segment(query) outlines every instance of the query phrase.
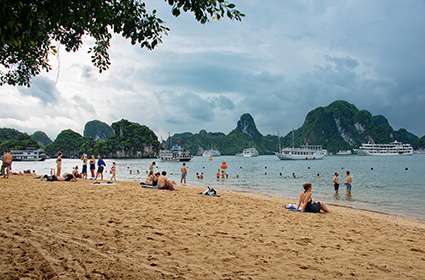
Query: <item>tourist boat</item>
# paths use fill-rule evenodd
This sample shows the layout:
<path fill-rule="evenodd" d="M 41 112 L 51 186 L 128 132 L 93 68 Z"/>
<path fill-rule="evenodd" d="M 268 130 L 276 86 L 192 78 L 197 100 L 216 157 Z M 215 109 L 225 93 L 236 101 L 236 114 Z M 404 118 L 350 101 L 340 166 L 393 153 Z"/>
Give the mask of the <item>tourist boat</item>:
<path fill-rule="evenodd" d="M 47 159 L 47 155 L 45 153 L 42 149 L 27 149 L 25 150 L 11 150 L 11 153 L 14 161 L 43 161 Z"/>
<path fill-rule="evenodd" d="M 169 151 L 168 149 L 164 150 L 160 150 L 159 154 L 159 158 L 163 161 L 168 161 L 185 162 L 190 161 L 192 158 L 190 152 L 184 149 L 178 145 L 173 145 L 171 149 Z"/>
<path fill-rule="evenodd" d="M 371 144 L 373 143 L 361 144 L 361 145 L 357 151 L 359 155 L 372 155 L 376 156 L 395 155 L 412 155 L 414 151 L 413 147 L 409 144 L 403 144 L 402 142 L 394 141 L 394 142 L 387 144 Z"/>
<path fill-rule="evenodd" d="M 313 160 L 322 159 L 327 155 L 327 151 L 323 149 L 321 145 L 302 145 L 298 148 L 294 147 L 283 148 L 280 152 L 275 153 L 276 156 L 281 160 Z"/>
<path fill-rule="evenodd" d="M 210 158 L 214 157 L 221 156 L 221 155 L 220 151 L 213 149 L 209 149 L 211 150 L 205 150 L 202 154 L 203 157 L 207 157 Z"/>
<path fill-rule="evenodd" d="M 352 155 L 352 151 L 350 150 L 342 150 L 338 151 L 335 155 Z"/>
<path fill-rule="evenodd" d="M 251 148 L 244 149 L 241 155 L 243 157 L 256 157 L 260 154 L 259 153 L 256 148 L 253 147 Z"/>

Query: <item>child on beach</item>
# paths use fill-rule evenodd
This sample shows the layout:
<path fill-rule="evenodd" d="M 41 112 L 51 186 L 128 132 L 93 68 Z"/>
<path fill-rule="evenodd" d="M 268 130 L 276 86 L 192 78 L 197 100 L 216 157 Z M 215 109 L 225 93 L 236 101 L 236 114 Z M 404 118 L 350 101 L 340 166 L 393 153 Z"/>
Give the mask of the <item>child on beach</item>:
<path fill-rule="evenodd" d="M 11 171 L 13 157 L 10 151 L 6 151 L 3 156 L 3 158 L 1 170 L 4 178 L 9 178 L 9 175 Z"/>
<path fill-rule="evenodd" d="M 113 161 L 112 166 L 110 171 L 111 175 L 111 179 L 109 180 L 117 182 L 116 175 L 116 163 L 114 162 Z"/>

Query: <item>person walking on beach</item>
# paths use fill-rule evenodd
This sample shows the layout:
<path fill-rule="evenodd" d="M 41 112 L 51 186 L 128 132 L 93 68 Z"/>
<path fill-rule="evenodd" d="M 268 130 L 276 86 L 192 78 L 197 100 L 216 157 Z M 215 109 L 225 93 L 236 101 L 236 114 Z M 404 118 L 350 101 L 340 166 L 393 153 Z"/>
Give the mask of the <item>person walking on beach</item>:
<path fill-rule="evenodd" d="M 339 173 L 337 172 L 336 171 L 332 179 L 333 184 L 336 196 L 337 194 L 338 196 L 339 191 L 339 187 L 340 183 L 339 178 Z"/>
<path fill-rule="evenodd" d="M 188 169 L 185 162 L 184 164 L 183 162 L 181 169 L 180 168 L 181 174 L 181 178 L 180 183 L 182 184 L 186 184 L 187 182 L 186 178 L 187 178 Z"/>
<path fill-rule="evenodd" d="M 89 161 L 89 165 L 91 174 L 91 179 L 94 179 L 95 178 L 96 162 L 94 155 L 92 155 Z"/>
<path fill-rule="evenodd" d="M 347 170 L 346 172 L 346 176 L 344 181 L 346 188 L 347 197 L 350 197 L 351 196 L 352 182 L 352 177 L 350 173 L 351 172 Z"/>
<path fill-rule="evenodd" d="M 113 161 L 112 166 L 110 171 L 111 175 L 111 181 L 113 181 L 117 182 L 116 175 L 116 163 L 114 162 Z"/>
<path fill-rule="evenodd" d="M 83 179 L 87 179 L 87 165 L 88 159 L 86 154 L 83 154 L 82 158 L 81 158 L 83 163 L 82 164 L 82 170 L 81 174 Z"/>
<path fill-rule="evenodd" d="M 3 177 L 5 178 L 9 178 L 10 172 L 11 172 L 13 157 L 10 151 L 6 151 L 3 156 L 2 161 L 2 168 L 1 166 Z"/>
<path fill-rule="evenodd" d="M 106 166 L 106 164 L 100 155 L 99 154 L 97 163 L 98 167 L 97 172 L 95 179 L 96 181 L 99 176 L 100 176 L 101 181 L 103 181 L 103 173 L 104 169 Z"/>
<path fill-rule="evenodd" d="M 62 152 L 59 152 L 56 160 L 56 176 L 59 177 L 61 176 L 62 164 Z"/>

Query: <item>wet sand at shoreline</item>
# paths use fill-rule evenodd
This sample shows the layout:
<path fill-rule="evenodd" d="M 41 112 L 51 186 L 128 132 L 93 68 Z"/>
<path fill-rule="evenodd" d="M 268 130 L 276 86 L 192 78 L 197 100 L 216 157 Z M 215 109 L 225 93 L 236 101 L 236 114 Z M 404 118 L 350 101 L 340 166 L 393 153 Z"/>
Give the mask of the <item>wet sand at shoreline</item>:
<path fill-rule="evenodd" d="M 425 279 L 425 223 L 399 217 L 333 206 L 330 214 L 313 214 L 290 212 L 284 209 L 284 204 L 292 201 L 281 198 L 234 192 L 221 192 L 221 197 L 207 197 L 199 195 L 200 188 L 180 188 L 175 192 L 141 189 L 136 183 L 121 182 L 114 186 L 91 185 L 91 181 L 69 182 L 42 182 L 26 176 L 14 176 L 7 180 L 0 178 L 0 279 L 120 279 Z"/>

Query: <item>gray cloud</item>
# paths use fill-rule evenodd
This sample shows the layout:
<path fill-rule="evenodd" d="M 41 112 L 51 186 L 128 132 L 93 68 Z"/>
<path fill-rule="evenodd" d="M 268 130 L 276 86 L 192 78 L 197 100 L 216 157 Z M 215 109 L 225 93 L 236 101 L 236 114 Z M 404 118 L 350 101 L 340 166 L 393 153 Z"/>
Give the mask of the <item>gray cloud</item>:
<path fill-rule="evenodd" d="M 57 101 L 60 94 L 56 87 L 56 86 L 52 80 L 42 77 L 38 77 L 34 78 L 30 87 L 29 88 L 25 87 L 18 87 L 18 91 L 22 94 L 25 95 L 29 95 L 35 97 L 39 99 L 44 103 L 54 103 Z"/>

